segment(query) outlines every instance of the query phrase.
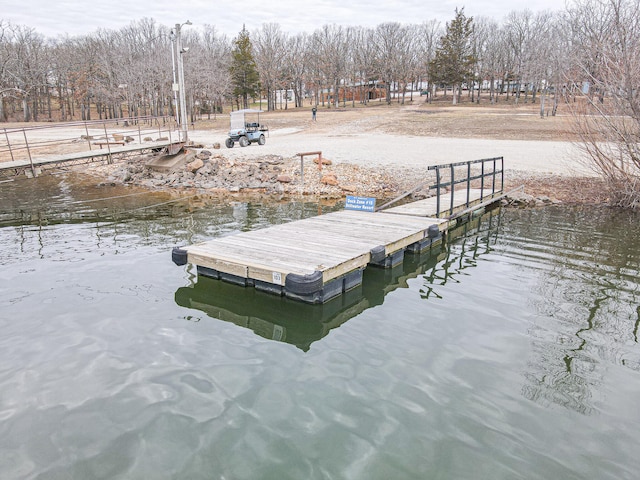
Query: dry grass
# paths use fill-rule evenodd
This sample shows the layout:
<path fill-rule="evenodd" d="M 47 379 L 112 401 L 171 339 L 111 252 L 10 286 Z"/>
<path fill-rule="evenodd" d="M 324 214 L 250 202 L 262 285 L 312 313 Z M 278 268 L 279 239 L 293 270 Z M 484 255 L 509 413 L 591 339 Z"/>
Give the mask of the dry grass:
<path fill-rule="evenodd" d="M 508 191 L 521 185 L 524 185 L 525 192 L 538 198 L 547 197 L 571 205 L 600 205 L 610 203 L 607 184 L 603 179 L 591 177 L 548 177 L 528 177 L 524 178 L 510 177 L 505 182 L 505 190 Z"/>
<path fill-rule="evenodd" d="M 353 108 L 349 102 L 346 107 L 334 108 L 320 107 L 318 111 L 318 122 L 311 122 L 311 106 L 296 109 L 278 110 L 261 114 L 261 121 L 272 129 L 287 128 L 300 128 L 318 133 L 381 132 L 399 135 L 468 138 L 527 140 L 575 140 L 571 127 L 568 109 L 559 108 L 558 115 L 541 118 L 539 112 L 539 104 L 522 104 L 518 106 L 503 104 L 489 105 L 461 104 L 456 107 L 444 102 L 429 104 L 419 100 L 403 105 L 372 102 L 366 107 L 358 104 Z M 197 129 L 209 128 L 224 131 L 228 126 L 228 117 L 220 114 L 216 120 L 201 120 L 196 125 Z"/>

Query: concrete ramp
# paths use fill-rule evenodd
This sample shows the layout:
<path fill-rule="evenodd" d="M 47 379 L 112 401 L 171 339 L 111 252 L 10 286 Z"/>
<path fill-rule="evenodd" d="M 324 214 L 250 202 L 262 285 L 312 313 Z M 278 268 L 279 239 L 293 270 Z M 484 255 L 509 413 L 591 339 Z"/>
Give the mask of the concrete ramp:
<path fill-rule="evenodd" d="M 167 173 L 175 170 L 185 165 L 189 161 L 193 159 L 194 154 L 189 154 L 183 151 L 181 151 L 173 155 L 163 155 L 155 158 L 146 163 L 146 167 L 158 172 Z"/>

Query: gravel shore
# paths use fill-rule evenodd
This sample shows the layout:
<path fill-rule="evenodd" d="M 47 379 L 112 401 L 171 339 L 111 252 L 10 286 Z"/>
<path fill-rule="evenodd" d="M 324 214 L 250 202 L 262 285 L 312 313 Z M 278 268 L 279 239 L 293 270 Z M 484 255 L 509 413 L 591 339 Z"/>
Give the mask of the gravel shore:
<path fill-rule="evenodd" d="M 604 201 L 601 185 L 581 159 L 581 152 L 566 132 L 566 119 L 541 120 L 533 113 L 531 107 L 517 110 L 491 109 L 457 110 L 452 113 L 441 109 L 432 112 L 429 107 L 416 105 L 402 108 L 319 111 L 317 122 L 312 122 L 304 111 L 276 112 L 263 115 L 270 125 L 266 145 L 228 148 L 224 147 L 227 129 L 226 117 L 206 125 L 199 124 L 188 133 L 192 144 L 184 164 L 169 172 L 151 171 L 138 159 L 93 169 L 107 181 L 156 188 L 198 189 L 214 193 L 300 194 L 336 198 L 351 194 L 390 198 L 429 180 L 428 166 L 495 157 L 504 157 L 506 191 L 524 184 L 526 195 L 570 203 L 596 203 Z M 298 153 L 321 151 L 325 164 L 312 163 L 314 156 L 306 156 L 303 171 Z M 448 129 L 452 137 L 437 129 L 437 124 L 457 125 Z M 430 135 L 419 135 L 423 129 Z"/>

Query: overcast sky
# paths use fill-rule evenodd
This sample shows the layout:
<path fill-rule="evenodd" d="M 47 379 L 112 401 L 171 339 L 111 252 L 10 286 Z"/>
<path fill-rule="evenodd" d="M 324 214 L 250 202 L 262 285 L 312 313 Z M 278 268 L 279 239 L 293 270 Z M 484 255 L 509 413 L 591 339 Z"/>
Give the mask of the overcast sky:
<path fill-rule="evenodd" d="M 259 28 L 263 23 L 278 23 L 285 33 L 311 32 L 325 24 L 375 26 L 384 22 L 417 23 L 433 19 L 445 22 L 453 17 L 455 8 L 465 7 L 466 16 L 487 16 L 500 21 L 509 11 L 529 9 L 534 12 L 546 10 L 558 11 L 564 8 L 564 0 L 530 0 L 526 1 L 476 0 L 465 3 L 450 0 L 286 0 L 110 0 L 0 0 L 0 18 L 13 24 L 29 26 L 46 37 L 55 38 L 67 34 L 71 36 L 93 33 L 100 28 L 117 30 L 145 17 L 154 19 L 158 24 L 170 26 L 190 20 L 195 28 L 204 24 L 214 25 L 218 31 L 233 39 L 245 24 L 249 31 Z"/>

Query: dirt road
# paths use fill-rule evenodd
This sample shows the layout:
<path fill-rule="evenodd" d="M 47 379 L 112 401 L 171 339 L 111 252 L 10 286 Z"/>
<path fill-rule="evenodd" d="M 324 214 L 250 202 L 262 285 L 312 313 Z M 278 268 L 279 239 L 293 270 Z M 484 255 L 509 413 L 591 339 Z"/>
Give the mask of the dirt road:
<path fill-rule="evenodd" d="M 317 122 L 312 122 L 310 112 L 298 110 L 289 112 L 271 112 L 262 115 L 261 122 L 271 126 L 265 146 L 255 144 L 242 148 L 236 145 L 233 149 L 224 148 L 227 126 L 224 115 L 208 128 L 199 128 L 189 133 L 189 138 L 208 147 L 217 142 L 222 145 L 220 153 L 231 159 L 250 159 L 265 155 L 279 155 L 287 159 L 301 152 L 322 151 L 323 156 L 337 163 L 347 163 L 374 168 L 378 166 L 417 167 L 500 156 L 504 157 L 507 170 L 567 176 L 588 176 L 592 174 L 580 160 L 580 152 L 567 133 L 567 116 L 541 120 L 536 110 L 537 106 L 481 108 L 463 107 L 457 110 L 423 105 L 404 107 L 386 107 L 319 111 Z"/>

